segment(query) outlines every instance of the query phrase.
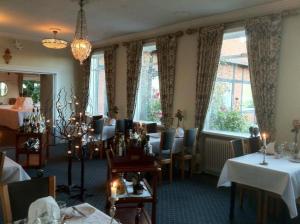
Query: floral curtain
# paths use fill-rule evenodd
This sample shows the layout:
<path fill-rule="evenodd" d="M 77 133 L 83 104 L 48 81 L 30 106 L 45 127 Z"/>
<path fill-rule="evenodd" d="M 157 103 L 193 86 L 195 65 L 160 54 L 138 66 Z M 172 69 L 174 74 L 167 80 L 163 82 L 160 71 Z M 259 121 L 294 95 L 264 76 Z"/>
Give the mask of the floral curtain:
<path fill-rule="evenodd" d="M 104 53 L 105 72 L 106 86 L 107 97 L 108 105 L 108 112 L 110 117 L 114 116 L 113 115 L 113 109 L 115 105 L 116 77 L 116 46 L 110 46 L 112 47 L 105 48 Z"/>
<path fill-rule="evenodd" d="M 276 97 L 277 79 L 279 70 L 279 60 L 281 39 L 282 19 L 282 15 L 274 15 L 261 17 L 248 20 L 246 24 L 247 45 L 251 85 L 257 120 L 261 132 L 265 132 L 269 135 L 270 139 L 274 139 L 276 134 L 275 125 L 276 101 Z"/>
<path fill-rule="evenodd" d="M 196 105 L 195 124 L 198 128 L 200 132 L 202 131 L 211 96 L 213 88 L 219 61 L 221 51 L 223 35 L 224 31 L 224 25 L 215 25 L 217 26 L 204 27 L 199 30 L 198 45 L 198 57 L 196 85 Z"/>
<path fill-rule="evenodd" d="M 91 58 L 91 54 L 83 63 L 80 67 L 80 74 L 81 74 L 83 78 L 82 79 L 83 83 L 82 88 L 82 92 L 80 92 L 81 100 L 80 112 L 81 111 L 86 111 L 87 105 L 88 105 L 89 97 L 89 86 L 90 70 Z M 79 89 L 81 89 L 80 87 Z"/>
<path fill-rule="evenodd" d="M 174 96 L 175 82 L 176 66 L 177 44 L 177 38 L 175 34 L 173 35 L 168 35 L 157 38 L 156 43 L 157 49 L 158 69 L 160 88 L 161 102 L 162 114 L 162 118 L 161 120 L 163 125 L 167 128 L 171 127 L 173 122 L 173 106 Z"/>
<path fill-rule="evenodd" d="M 128 43 L 127 48 L 127 116 L 129 119 L 133 119 L 135 108 L 136 102 L 136 98 L 138 87 L 140 73 L 141 67 L 141 61 L 143 44 L 142 41 L 136 41 Z"/>

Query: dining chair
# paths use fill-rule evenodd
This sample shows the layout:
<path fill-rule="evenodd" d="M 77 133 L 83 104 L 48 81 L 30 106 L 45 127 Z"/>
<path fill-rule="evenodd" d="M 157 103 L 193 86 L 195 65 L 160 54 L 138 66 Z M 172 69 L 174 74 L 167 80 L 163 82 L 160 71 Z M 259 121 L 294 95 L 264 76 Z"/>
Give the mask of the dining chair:
<path fill-rule="evenodd" d="M 232 140 L 230 141 L 231 147 L 234 157 L 239 157 L 244 155 L 244 144 L 242 139 L 234 139 L 236 140 Z"/>
<path fill-rule="evenodd" d="M 125 120 L 123 119 L 118 119 L 120 120 L 116 120 L 115 132 L 118 133 L 126 134 L 125 133 Z"/>
<path fill-rule="evenodd" d="M 160 165 L 160 166 L 167 165 L 169 166 L 169 182 L 172 183 L 173 177 L 173 153 L 173 149 L 175 134 L 175 129 L 168 129 L 165 131 L 161 132 L 160 147 L 160 149 L 158 157 L 158 161 Z M 162 172 L 160 172 L 160 182 L 162 182 Z"/>
<path fill-rule="evenodd" d="M 129 131 L 131 129 L 132 131 L 133 127 L 133 120 L 131 119 L 124 119 L 125 128 L 125 132 Z"/>
<path fill-rule="evenodd" d="M 260 137 L 258 136 L 254 137 L 250 137 L 248 140 L 251 154 L 252 153 L 254 153 L 260 150 Z"/>
<path fill-rule="evenodd" d="M 146 128 L 146 132 L 149 133 L 157 133 L 157 123 L 147 123 L 149 124 L 145 124 Z"/>
<path fill-rule="evenodd" d="M 0 193 L 2 209 L 4 223 L 13 223 L 14 221 L 21 220 L 27 217 L 29 208 L 31 203 L 40 198 L 48 196 L 51 196 L 55 198 L 56 180 L 55 176 L 48 176 L 50 177 L 39 178 L 23 181 L 15 182 L 7 184 L 0 184 Z"/>
<path fill-rule="evenodd" d="M 4 164 L 6 153 L 1 151 L 0 154 L 0 182 L 2 182 L 2 178 L 3 172 Z"/>
<path fill-rule="evenodd" d="M 186 132 L 184 132 L 183 146 L 180 152 L 174 155 L 174 159 L 178 161 L 180 165 L 181 179 L 184 179 L 185 166 L 185 162 L 188 161 L 189 161 L 189 168 L 190 176 L 192 176 L 193 159 L 194 151 L 194 147 L 197 134 L 198 128 L 192 128 L 184 131 Z"/>

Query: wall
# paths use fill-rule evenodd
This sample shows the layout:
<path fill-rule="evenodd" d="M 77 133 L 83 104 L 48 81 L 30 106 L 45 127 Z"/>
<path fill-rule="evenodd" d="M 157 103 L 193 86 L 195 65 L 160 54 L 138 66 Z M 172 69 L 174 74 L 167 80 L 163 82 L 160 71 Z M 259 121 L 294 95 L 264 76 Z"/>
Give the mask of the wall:
<path fill-rule="evenodd" d="M 7 85 L 8 91 L 6 96 L 0 96 L 0 103 L 7 104 L 8 104 L 9 97 L 10 98 L 15 98 L 19 96 L 18 83 L 18 78 L 17 74 L 11 73 L 10 74 L 6 73 L 0 72 L 0 80 L 1 82 L 5 82 Z"/>
<path fill-rule="evenodd" d="M 2 56 L 6 48 L 9 48 L 11 52 L 12 58 L 8 66 L 1 57 L 0 60 L 0 71 L 12 71 L 33 73 L 48 74 L 56 74 L 56 87 L 57 89 L 65 87 L 69 90 L 72 86 L 74 89 L 75 82 L 74 82 L 77 64 L 73 59 L 70 52 L 69 48 L 61 50 L 48 49 L 42 46 L 40 42 L 29 41 L 25 40 L 19 40 L 23 46 L 23 49 L 17 50 L 14 46 L 14 39 L 7 37 L 0 37 L 0 51 Z"/>

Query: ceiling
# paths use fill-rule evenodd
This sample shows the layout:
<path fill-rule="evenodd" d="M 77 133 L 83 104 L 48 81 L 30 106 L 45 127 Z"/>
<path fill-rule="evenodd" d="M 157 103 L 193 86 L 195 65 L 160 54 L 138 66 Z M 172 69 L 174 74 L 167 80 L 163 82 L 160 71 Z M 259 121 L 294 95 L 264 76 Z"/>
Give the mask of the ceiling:
<path fill-rule="evenodd" d="M 259 5 L 277 1 L 279 0 L 88 0 L 88 4 L 85 7 L 88 27 L 89 37 L 92 41 L 97 41 L 109 38 L 148 30 L 176 23 L 217 14 L 224 13 L 235 10 Z M 50 28 L 60 28 L 61 32 L 57 36 L 69 41 L 72 39 L 75 27 L 77 12 L 79 8 L 77 0 L 0 0 L 0 34 L 22 39 L 40 40 L 51 35 Z"/>

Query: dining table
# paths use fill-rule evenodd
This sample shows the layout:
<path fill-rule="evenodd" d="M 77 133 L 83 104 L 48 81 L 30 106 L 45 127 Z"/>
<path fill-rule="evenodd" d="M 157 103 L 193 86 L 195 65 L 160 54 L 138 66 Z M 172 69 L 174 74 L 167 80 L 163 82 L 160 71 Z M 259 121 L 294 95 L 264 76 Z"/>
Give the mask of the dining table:
<path fill-rule="evenodd" d="M 157 133 L 152 133 L 146 134 L 150 136 L 150 140 L 149 141 L 152 146 L 152 152 L 156 154 L 158 154 L 160 150 L 160 143 L 161 133 L 159 132 Z M 176 137 L 175 135 L 174 142 L 172 151 L 175 155 L 175 153 L 179 153 L 182 150 L 183 146 L 183 137 Z"/>
<path fill-rule="evenodd" d="M 264 154 L 257 152 L 238 157 L 232 158 L 227 160 L 222 170 L 217 186 L 219 187 L 223 186 L 227 187 L 231 187 L 230 209 L 229 216 L 231 220 L 234 218 L 235 194 L 236 188 L 236 184 L 242 184 L 260 190 L 264 194 L 263 198 L 267 199 L 266 195 L 269 193 L 273 193 L 281 198 L 288 207 L 290 217 L 293 218 L 299 215 L 298 214 L 296 201 L 300 194 L 300 160 L 295 160 L 289 157 L 280 157 L 273 155 L 266 155 L 266 160 L 267 164 L 263 165 L 262 164 Z M 261 201 L 265 206 L 266 201 Z M 266 217 L 261 218 L 266 220 Z"/>
<path fill-rule="evenodd" d="M 5 184 L 6 184 L 19 181 L 29 180 L 31 179 L 30 177 L 23 168 L 22 166 L 11 159 L 9 157 L 5 156 L 3 169 L 2 174 L 1 182 Z"/>
<path fill-rule="evenodd" d="M 118 222 L 114 219 L 113 219 L 108 215 L 94 207 L 88 203 L 83 203 L 78 205 L 65 208 L 62 208 L 61 211 L 63 222 L 60 223 L 67 224 L 118 224 Z M 26 223 L 26 219 L 22 220 L 19 220 L 14 222 L 14 224 L 24 224 Z"/>

